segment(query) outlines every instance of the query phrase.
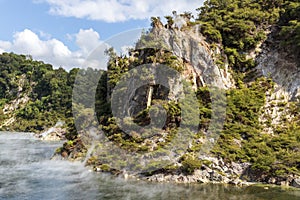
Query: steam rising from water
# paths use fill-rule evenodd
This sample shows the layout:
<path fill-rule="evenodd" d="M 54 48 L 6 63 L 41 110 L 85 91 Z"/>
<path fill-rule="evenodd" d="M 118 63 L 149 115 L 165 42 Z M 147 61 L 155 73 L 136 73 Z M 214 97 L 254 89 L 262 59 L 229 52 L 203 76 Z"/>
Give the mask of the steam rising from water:
<path fill-rule="evenodd" d="M 262 188 L 247 188 L 243 189 L 239 188 L 227 187 L 219 185 L 179 185 L 155 183 L 151 183 L 140 181 L 126 180 L 101 173 L 96 174 L 84 167 L 83 163 L 58 160 L 50 160 L 55 149 L 61 145 L 61 142 L 47 142 L 38 140 L 30 133 L 14 133 L 0 132 L 0 200 L 18 200 L 22 199 L 39 200 L 51 200 L 102 199 L 114 200 L 123 199 L 133 200 L 148 199 L 154 200 L 163 199 L 234 199 L 276 199 L 284 199 L 295 200 L 299 198 L 300 192 L 296 191 L 289 192 L 285 191 L 280 191 L 280 188 L 272 189 L 267 191 Z"/>

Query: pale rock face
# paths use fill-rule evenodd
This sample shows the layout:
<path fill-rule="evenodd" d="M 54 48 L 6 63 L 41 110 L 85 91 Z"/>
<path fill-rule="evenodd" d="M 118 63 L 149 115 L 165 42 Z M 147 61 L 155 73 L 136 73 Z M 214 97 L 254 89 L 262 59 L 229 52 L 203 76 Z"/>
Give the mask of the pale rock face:
<path fill-rule="evenodd" d="M 163 36 L 164 40 L 168 46 L 176 56 L 183 58 L 188 63 L 186 69 L 192 71 L 193 77 L 197 81 L 195 81 L 194 85 L 201 86 L 210 85 L 215 86 L 219 88 L 226 89 L 233 87 L 234 83 L 227 69 L 221 69 L 214 64 L 212 55 L 210 51 L 209 45 L 205 42 L 203 37 L 192 29 L 186 32 L 178 31 L 172 31 L 161 30 L 161 35 Z"/>
<path fill-rule="evenodd" d="M 152 85 L 163 85 L 165 88 L 158 89 L 156 93 L 164 93 L 167 100 L 178 100 L 179 96 L 182 96 L 183 92 L 182 80 L 191 81 L 191 90 L 197 90 L 197 88 L 202 86 L 215 87 L 222 89 L 228 89 L 234 87 L 234 82 L 230 73 L 227 67 L 221 68 L 215 64 L 214 60 L 215 52 L 211 50 L 209 44 L 205 42 L 205 38 L 199 33 L 197 27 L 190 27 L 184 30 L 170 29 L 162 27 L 154 27 L 150 33 L 143 39 L 147 42 L 137 42 L 136 49 L 140 51 L 140 59 L 147 57 L 147 49 L 155 49 L 170 52 L 180 60 L 180 65 L 183 65 L 184 71 L 175 73 L 182 75 L 181 77 L 173 76 L 174 69 L 166 70 L 166 73 L 160 73 L 164 70 L 159 71 L 156 67 L 151 68 L 151 66 L 145 67 L 154 74 L 154 78 L 152 82 L 142 81 L 134 77 L 141 77 L 143 70 L 139 66 L 129 72 L 132 74 L 126 85 L 128 94 L 120 104 L 123 105 L 123 113 L 121 118 L 127 116 L 133 116 L 150 105 L 153 92 L 150 93 Z M 123 97 L 125 95 L 118 95 Z M 124 101 L 130 99 L 131 101 Z"/>
<path fill-rule="evenodd" d="M 50 127 L 49 131 L 51 129 L 51 130 L 48 134 L 44 136 L 40 135 L 41 140 L 52 141 L 57 141 L 64 140 L 65 138 L 65 136 L 66 130 L 62 128 L 53 128 L 52 130 Z"/>
<path fill-rule="evenodd" d="M 0 122 L 0 128 L 7 126 L 8 126 L 14 123 L 16 119 L 15 115 L 15 111 L 16 111 L 19 109 L 24 107 L 30 100 L 29 95 L 30 91 L 24 91 L 25 80 L 25 75 L 21 75 L 21 77 L 18 84 L 17 97 L 17 98 L 9 102 L 4 105 L 2 110 L 3 114 L 9 116 L 9 118 Z"/>
<path fill-rule="evenodd" d="M 261 55 L 257 60 L 259 64 L 256 68 L 263 76 L 274 79 L 273 80 L 278 86 L 277 90 L 275 90 L 275 94 L 277 93 L 284 96 L 288 100 L 292 100 L 300 96 L 300 70 L 297 66 L 296 62 L 288 53 L 281 50 L 265 47 Z"/>
<path fill-rule="evenodd" d="M 277 46 L 273 47 L 266 42 L 262 47 L 262 51 L 256 60 L 258 64 L 255 70 L 258 76 L 263 76 L 272 79 L 275 83 L 274 87 L 274 91 L 268 91 L 266 94 L 266 103 L 262 110 L 263 112 L 260 118 L 260 122 L 264 125 L 264 132 L 271 134 L 275 131 L 273 126 L 280 126 L 283 118 L 288 119 L 286 120 L 291 121 L 294 117 L 289 114 L 289 101 L 293 101 L 300 97 L 300 69 L 297 65 L 297 59 L 293 53 L 294 52 L 289 53 L 285 51 Z M 268 119 L 270 120 L 269 124 L 266 123 Z"/>
<path fill-rule="evenodd" d="M 151 47 L 154 48 L 160 48 L 172 52 L 176 56 L 184 60 L 185 64 L 185 70 L 183 74 L 186 79 L 191 78 L 193 82 L 193 86 L 202 86 L 209 85 L 224 89 L 234 87 L 234 82 L 228 70 L 227 65 L 222 69 L 216 65 L 213 61 L 213 56 L 214 52 L 210 48 L 208 43 L 206 43 L 204 38 L 198 31 L 197 25 L 196 27 L 189 27 L 188 30 L 184 30 L 182 31 L 174 29 L 158 28 L 154 28 L 151 33 L 152 35 L 151 41 L 155 41 L 157 43 Z M 137 49 L 142 49 L 147 47 L 137 44 Z M 193 75 L 192 79 L 190 76 Z"/>

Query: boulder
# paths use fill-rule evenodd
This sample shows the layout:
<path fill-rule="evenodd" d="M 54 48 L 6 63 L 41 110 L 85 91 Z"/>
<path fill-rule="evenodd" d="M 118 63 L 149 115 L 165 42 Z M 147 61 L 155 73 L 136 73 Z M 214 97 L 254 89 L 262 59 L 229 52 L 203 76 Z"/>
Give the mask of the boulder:
<path fill-rule="evenodd" d="M 38 136 L 41 140 L 52 141 L 58 141 L 63 140 L 65 139 L 65 135 L 66 131 L 64 128 L 57 127 L 53 127 L 51 128 L 46 131 L 42 133 Z"/>
<path fill-rule="evenodd" d="M 300 188 L 300 178 L 295 178 L 294 180 L 293 178 L 292 185 L 293 187 Z"/>

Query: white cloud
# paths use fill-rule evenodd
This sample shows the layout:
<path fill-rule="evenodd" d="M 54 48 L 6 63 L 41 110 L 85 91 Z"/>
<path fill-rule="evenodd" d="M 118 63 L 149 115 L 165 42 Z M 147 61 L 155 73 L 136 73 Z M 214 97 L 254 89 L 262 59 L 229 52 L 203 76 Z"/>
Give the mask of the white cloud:
<path fill-rule="evenodd" d="M 78 49 L 73 51 L 60 40 L 53 38 L 49 34 L 40 32 L 38 34 L 28 29 L 26 29 L 20 32 L 16 32 L 13 36 L 13 41 L 0 41 L 0 53 L 7 52 L 13 52 L 18 54 L 31 55 L 36 60 L 40 60 L 52 64 L 55 68 L 62 67 L 66 69 L 70 69 L 75 67 L 79 67 L 83 68 L 88 67 L 106 69 L 108 57 L 105 52 L 108 48 L 113 47 L 117 53 L 127 54 L 126 52 L 129 48 L 133 48 L 133 46 L 140 36 L 143 29 L 136 29 L 121 33 L 105 41 L 101 41 L 100 35 L 91 28 L 89 29 L 80 29 L 78 33 L 66 35 L 68 41 L 77 45 Z"/>
<path fill-rule="evenodd" d="M 88 53 L 97 47 L 101 42 L 100 43 L 100 38 L 99 34 L 92 29 L 88 29 L 86 30 L 80 29 L 79 33 L 75 35 L 76 39 L 76 43 L 80 49 L 81 49 L 86 53 Z"/>
<path fill-rule="evenodd" d="M 11 46 L 12 50 L 14 50 L 18 52 L 23 52 L 29 54 L 29 53 L 35 56 L 40 57 L 49 53 L 50 48 L 54 48 L 52 47 L 54 46 L 50 47 L 50 41 L 44 41 L 40 40 L 39 36 L 30 30 L 28 29 L 23 30 L 25 31 L 15 33 L 14 38 L 14 40 Z"/>
<path fill-rule="evenodd" d="M 48 40 L 48 39 L 52 39 L 50 38 L 52 37 L 51 34 L 43 32 L 44 31 L 39 31 L 39 33 L 40 37 Z"/>
<path fill-rule="evenodd" d="M 41 60 L 47 63 L 51 63 L 55 67 L 59 67 L 61 66 L 67 69 L 75 67 L 82 67 L 87 57 L 91 51 L 101 43 L 99 34 L 92 29 L 85 30 L 81 29 L 77 34 L 74 34 L 75 41 L 78 47 L 78 50 L 72 51 L 62 42 L 54 38 L 42 39 L 43 35 L 39 35 L 28 29 L 26 29 L 20 32 L 16 32 L 13 37 L 15 38 L 12 42 L 6 41 L 0 41 L 0 53 L 5 52 L 14 52 L 19 54 L 32 55 L 34 59 Z"/>
<path fill-rule="evenodd" d="M 186 11 L 194 12 L 195 14 L 195 9 L 201 6 L 204 0 L 139 0 L 63 0 L 40 0 L 46 2 L 50 5 L 50 13 L 54 14 L 68 17 L 85 18 L 93 20 L 100 20 L 108 22 L 114 22 L 125 21 L 133 19 L 148 19 L 152 16 L 161 16 L 170 15 L 174 9 L 179 13 Z"/>
<path fill-rule="evenodd" d="M 11 43 L 7 41 L 1 41 L 0 39 L 0 52 L 1 54 L 6 51 L 4 50 L 6 49 L 10 49 L 11 45 Z"/>

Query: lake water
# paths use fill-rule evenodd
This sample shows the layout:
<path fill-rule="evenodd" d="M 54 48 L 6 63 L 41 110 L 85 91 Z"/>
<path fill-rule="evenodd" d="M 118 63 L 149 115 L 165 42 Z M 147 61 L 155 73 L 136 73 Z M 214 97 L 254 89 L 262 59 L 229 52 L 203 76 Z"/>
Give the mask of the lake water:
<path fill-rule="evenodd" d="M 69 200 L 83 200 L 101 199 L 112 200 L 124 199 L 127 200 L 145 200 L 149 199 L 154 200 L 166 200 L 168 199 L 189 200 L 229 199 L 238 200 L 242 199 L 253 200 L 271 199 L 292 200 L 300 200 L 300 191 L 287 191 L 279 187 L 271 188 L 267 190 L 262 187 L 249 187 L 241 188 L 230 186 L 207 184 L 191 184 L 187 185 L 181 184 L 170 184 L 152 183 L 140 181 L 126 180 L 105 174 L 91 172 L 80 163 L 74 163 L 66 161 L 49 160 L 55 150 L 62 143 L 54 142 L 46 142 L 35 139 L 31 134 L 25 133 L 16 133 L 0 132 L 0 199 L 17 200 Z"/>

